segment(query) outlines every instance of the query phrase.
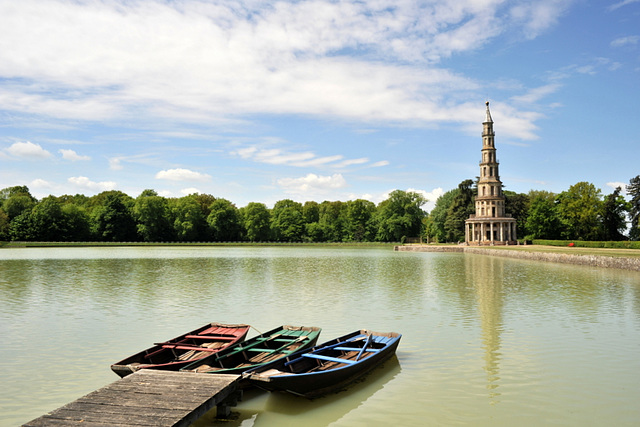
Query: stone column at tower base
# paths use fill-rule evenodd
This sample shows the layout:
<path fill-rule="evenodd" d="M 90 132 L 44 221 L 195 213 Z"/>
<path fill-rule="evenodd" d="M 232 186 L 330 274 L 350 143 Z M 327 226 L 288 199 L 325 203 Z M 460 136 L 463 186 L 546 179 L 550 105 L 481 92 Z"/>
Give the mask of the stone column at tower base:
<path fill-rule="evenodd" d="M 513 245 L 517 244 L 516 235 L 516 220 L 510 217 L 494 218 L 478 218 L 473 216 L 465 222 L 465 242 L 469 245 L 481 246 L 502 245 Z"/>

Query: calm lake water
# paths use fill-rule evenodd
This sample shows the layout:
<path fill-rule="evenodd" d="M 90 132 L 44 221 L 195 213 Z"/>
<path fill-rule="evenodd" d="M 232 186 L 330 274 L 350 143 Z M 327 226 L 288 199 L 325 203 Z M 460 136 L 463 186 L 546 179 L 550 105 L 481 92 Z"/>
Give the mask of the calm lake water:
<path fill-rule="evenodd" d="M 360 328 L 403 333 L 396 357 L 344 392 L 311 401 L 282 394 L 249 391 L 233 412 L 234 420 L 215 425 L 234 426 L 510 426 L 568 425 L 575 426 L 636 426 L 640 424 L 640 273 L 454 253 L 397 253 L 389 249 L 303 248 L 152 247 L 124 248 L 0 249 L 0 426 L 11 426 L 26 422 L 118 379 L 108 365 L 155 343 L 210 322 L 249 323 L 262 332 L 282 324 L 318 326 L 323 328 L 319 343 Z M 209 413 L 197 423 L 198 427 L 215 423 Z"/>

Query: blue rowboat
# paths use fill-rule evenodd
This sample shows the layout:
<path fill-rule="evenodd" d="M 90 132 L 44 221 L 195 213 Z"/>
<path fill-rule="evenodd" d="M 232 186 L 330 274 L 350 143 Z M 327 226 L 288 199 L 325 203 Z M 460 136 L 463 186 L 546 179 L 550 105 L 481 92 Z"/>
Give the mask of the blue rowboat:
<path fill-rule="evenodd" d="M 359 330 L 309 349 L 299 351 L 277 360 L 246 371 L 243 375 L 243 379 L 260 388 L 271 391 L 285 391 L 296 395 L 312 398 L 340 390 L 345 386 L 381 364 L 394 355 L 401 339 L 401 334 L 393 332 L 389 333 L 382 333 L 365 330 Z"/>

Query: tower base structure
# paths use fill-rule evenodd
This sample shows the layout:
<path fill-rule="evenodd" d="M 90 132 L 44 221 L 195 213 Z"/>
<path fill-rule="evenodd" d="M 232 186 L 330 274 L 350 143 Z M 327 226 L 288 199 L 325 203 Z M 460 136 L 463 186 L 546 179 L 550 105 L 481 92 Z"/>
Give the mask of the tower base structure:
<path fill-rule="evenodd" d="M 469 245 L 482 246 L 505 245 L 517 245 L 516 230 L 516 219 L 508 217 L 493 218 L 489 217 L 479 218 L 473 215 L 465 221 L 465 242 Z"/>

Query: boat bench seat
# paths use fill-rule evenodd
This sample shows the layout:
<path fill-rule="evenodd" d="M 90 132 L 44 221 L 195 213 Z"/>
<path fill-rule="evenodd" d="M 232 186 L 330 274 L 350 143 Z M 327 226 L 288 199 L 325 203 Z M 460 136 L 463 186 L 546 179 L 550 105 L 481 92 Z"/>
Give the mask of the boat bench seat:
<path fill-rule="evenodd" d="M 271 353 L 275 351 L 274 349 L 258 348 L 249 348 L 245 350 L 251 352 L 256 352 Z"/>
<path fill-rule="evenodd" d="M 386 344 L 393 340 L 393 338 L 389 337 L 378 336 L 374 336 L 373 339 L 373 341 L 379 343 Z"/>
<path fill-rule="evenodd" d="M 346 351 L 357 351 L 359 352 L 363 349 L 362 348 L 352 347 L 346 347 L 341 346 L 337 347 L 334 347 L 335 350 Z M 380 349 L 368 348 L 367 349 L 366 347 L 365 352 L 372 352 L 376 353 L 380 351 Z"/>
<path fill-rule="evenodd" d="M 356 361 L 327 356 L 310 353 L 306 353 L 301 356 L 312 358 L 328 361 L 341 363 L 348 364 L 352 364 L 357 363 Z"/>
<path fill-rule="evenodd" d="M 214 335 L 186 335 L 185 338 L 188 339 L 193 339 L 214 340 L 225 340 L 232 341 L 237 339 L 237 337 L 233 337 Z"/>
<path fill-rule="evenodd" d="M 249 348 L 244 350 L 249 352 L 268 353 L 272 353 L 276 352 L 284 354 L 289 354 L 293 352 L 294 350 L 273 349 L 250 348 Z"/>

